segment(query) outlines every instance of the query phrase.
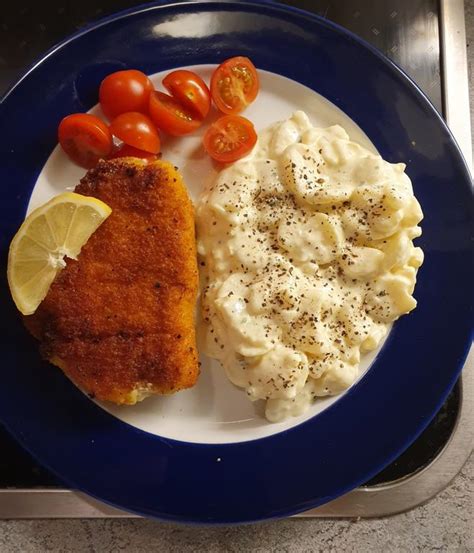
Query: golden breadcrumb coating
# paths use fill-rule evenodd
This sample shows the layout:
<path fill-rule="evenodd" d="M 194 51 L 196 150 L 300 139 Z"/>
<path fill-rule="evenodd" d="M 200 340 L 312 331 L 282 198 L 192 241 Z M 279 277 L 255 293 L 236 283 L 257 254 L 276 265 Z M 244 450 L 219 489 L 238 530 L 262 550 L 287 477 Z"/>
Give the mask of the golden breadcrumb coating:
<path fill-rule="evenodd" d="M 194 312 L 198 286 L 193 207 L 180 174 L 170 163 L 159 161 L 148 164 L 134 158 L 123 158 L 111 161 L 100 161 L 96 168 L 89 171 L 74 190 L 78 193 L 98 198 L 112 207 L 112 213 L 84 245 L 77 260 L 67 259 L 67 265 L 57 276 L 45 299 L 34 314 L 25 318 L 25 325 L 41 343 L 42 355 L 60 367 L 80 387 L 94 397 L 118 403 L 133 404 L 151 393 L 168 394 L 194 385 L 199 374 L 195 332 Z"/>

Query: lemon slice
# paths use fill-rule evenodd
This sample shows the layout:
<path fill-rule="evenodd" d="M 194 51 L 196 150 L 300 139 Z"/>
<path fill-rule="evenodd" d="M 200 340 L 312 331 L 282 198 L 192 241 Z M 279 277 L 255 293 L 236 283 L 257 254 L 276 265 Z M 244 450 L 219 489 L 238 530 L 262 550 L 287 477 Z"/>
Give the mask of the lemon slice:
<path fill-rule="evenodd" d="M 29 214 L 12 240 L 9 251 L 7 274 L 11 293 L 17 307 L 23 315 L 33 314 L 46 295 L 56 275 L 66 264 L 64 257 L 76 259 L 82 248 L 92 234 L 111 213 L 111 208 L 98 199 L 71 192 L 66 192 L 55 197 Z"/>

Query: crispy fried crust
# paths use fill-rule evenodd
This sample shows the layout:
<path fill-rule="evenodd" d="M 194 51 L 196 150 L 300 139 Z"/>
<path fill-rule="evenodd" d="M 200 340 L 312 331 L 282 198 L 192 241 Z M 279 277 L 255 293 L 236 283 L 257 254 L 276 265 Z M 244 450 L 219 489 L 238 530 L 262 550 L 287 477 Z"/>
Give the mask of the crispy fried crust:
<path fill-rule="evenodd" d="M 199 372 L 195 336 L 194 313 L 198 286 L 193 207 L 179 173 L 171 164 L 161 161 L 148 165 L 134 158 L 123 158 L 112 161 L 101 161 L 95 169 L 89 171 L 76 188 L 76 192 L 101 199 L 112 208 L 112 213 L 84 245 L 77 261 L 68 259 L 66 267 L 58 274 L 45 299 L 34 314 L 25 318 L 25 324 L 35 337 L 40 340 L 42 353 L 47 359 L 61 367 L 67 375 L 83 389 L 99 399 L 132 405 L 150 393 L 168 394 L 194 385 Z"/>

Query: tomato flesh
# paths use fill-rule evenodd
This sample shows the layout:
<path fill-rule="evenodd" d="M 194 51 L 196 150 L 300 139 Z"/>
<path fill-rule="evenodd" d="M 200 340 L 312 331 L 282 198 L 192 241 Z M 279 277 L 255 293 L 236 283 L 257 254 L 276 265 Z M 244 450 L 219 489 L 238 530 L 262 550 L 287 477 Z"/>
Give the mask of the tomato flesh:
<path fill-rule="evenodd" d="M 211 90 L 212 98 L 217 108 L 224 113 L 229 114 L 235 114 L 239 113 L 255 100 L 259 90 L 259 81 L 257 71 L 251 60 L 245 57 L 239 56 L 225 61 L 214 71 L 211 81 Z"/>
<path fill-rule="evenodd" d="M 113 146 L 112 134 L 106 124 L 96 116 L 88 114 L 79 113 L 67 116 L 61 121 L 58 130 L 58 137 L 60 145 L 72 161 L 83 167 L 88 169 L 94 167 L 99 159 L 107 157 L 112 150 Z"/>
<path fill-rule="evenodd" d="M 149 115 L 156 126 L 167 133 L 176 136 L 182 136 L 190 133 L 194 131 L 201 125 L 202 121 L 198 119 L 188 110 L 172 97 L 164 93 L 155 90 L 150 96 L 149 107 Z"/>
<path fill-rule="evenodd" d="M 163 84 L 170 94 L 189 111 L 195 114 L 198 118 L 203 119 L 208 115 L 211 104 L 211 98 L 209 89 L 200 76 L 193 72 L 186 70 L 177 70 L 168 74 L 163 80 Z"/>
<path fill-rule="evenodd" d="M 153 89 L 153 85 L 147 76 L 140 71 L 134 69 L 115 72 L 109 75 L 102 81 L 99 91 L 99 100 L 102 109 L 107 118 L 111 120 L 120 114 L 133 111 L 138 112 L 147 113 L 149 97 Z"/>
<path fill-rule="evenodd" d="M 109 159 L 114 159 L 126 157 L 133 157 L 141 159 L 150 162 L 156 160 L 158 156 L 149 152 L 135 148 L 134 147 L 124 143 L 124 144 L 115 150 L 109 157 Z"/>
<path fill-rule="evenodd" d="M 220 162 L 227 163 L 233 162 L 243 157 L 252 150 L 257 140 L 257 136 L 253 124 L 247 119 L 241 116 L 229 115 L 222 117 L 215 122 L 211 126 L 206 132 L 203 140 L 204 148 L 212 158 Z"/>
<path fill-rule="evenodd" d="M 148 116 L 138 112 L 130 112 L 121 114 L 114 118 L 110 126 L 110 130 L 114 135 L 125 143 L 138 149 L 146 151 L 156 155 L 160 150 L 160 138 L 154 124 Z"/>

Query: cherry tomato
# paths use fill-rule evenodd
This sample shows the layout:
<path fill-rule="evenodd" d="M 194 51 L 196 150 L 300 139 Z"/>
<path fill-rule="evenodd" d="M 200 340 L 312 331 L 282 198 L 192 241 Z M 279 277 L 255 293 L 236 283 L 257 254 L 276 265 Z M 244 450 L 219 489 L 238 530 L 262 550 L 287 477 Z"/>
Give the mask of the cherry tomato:
<path fill-rule="evenodd" d="M 156 160 L 158 156 L 149 152 L 135 148 L 127 144 L 123 144 L 123 145 L 116 149 L 109 157 L 109 159 L 113 159 L 125 157 L 134 157 L 142 159 L 149 162 Z"/>
<path fill-rule="evenodd" d="M 99 159 L 107 157 L 112 150 L 113 144 L 112 134 L 106 124 L 96 116 L 88 114 L 79 113 L 67 116 L 61 121 L 58 130 L 58 138 L 61 146 L 66 153 L 74 162 L 83 167 L 88 169 L 94 167 Z"/>
<path fill-rule="evenodd" d="M 247 119 L 241 116 L 230 115 L 219 118 L 215 123 L 214 122 L 206 132 L 203 139 L 204 148 L 212 158 L 220 162 L 229 163 L 238 160 L 251 151 L 257 140 L 257 136 L 253 124 Z"/>
<path fill-rule="evenodd" d="M 112 122 L 110 126 L 110 130 L 114 135 L 125 143 L 136 148 L 149 152 L 156 155 L 160 150 L 160 139 L 155 126 L 149 117 L 141 113 L 135 112 L 128 112 L 117 116 Z"/>
<path fill-rule="evenodd" d="M 211 81 L 211 92 L 213 101 L 219 110 L 227 114 L 236 114 L 240 112 L 247 106 L 255 100 L 259 90 L 259 81 L 256 69 L 252 62 L 248 58 L 239 56 L 224 61 L 213 73 Z"/>
<path fill-rule="evenodd" d="M 163 84 L 172 96 L 188 110 L 197 115 L 200 119 L 204 119 L 209 113 L 211 102 L 210 92 L 204 81 L 196 74 L 187 70 L 177 70 L 168 74 L 163 80 Z"/>
<path fill-rule="evenodd" d="M 99 91 L 99 98 L 102 109 L 104 113 L 110 120 L 123 113 L 133 111 L 147 113 L 149 98 L 150 94 L 153 89 L 153 85 L 146 75 L 140 71 L 136 70 L 126 70 L 115 72 L 109 75 L 102 81 Z"/>
<path fill-rule="evenodd" d="M 185 135 L 191 133 L 201 125 L 202 121 L 194 117 L 192 113 L 179 103 L 172 97 L 159 91 L 155 91 L 150 95 L 149 112 L 150 117 L 158 128 L 172 135 L 179 136 Z"/>

